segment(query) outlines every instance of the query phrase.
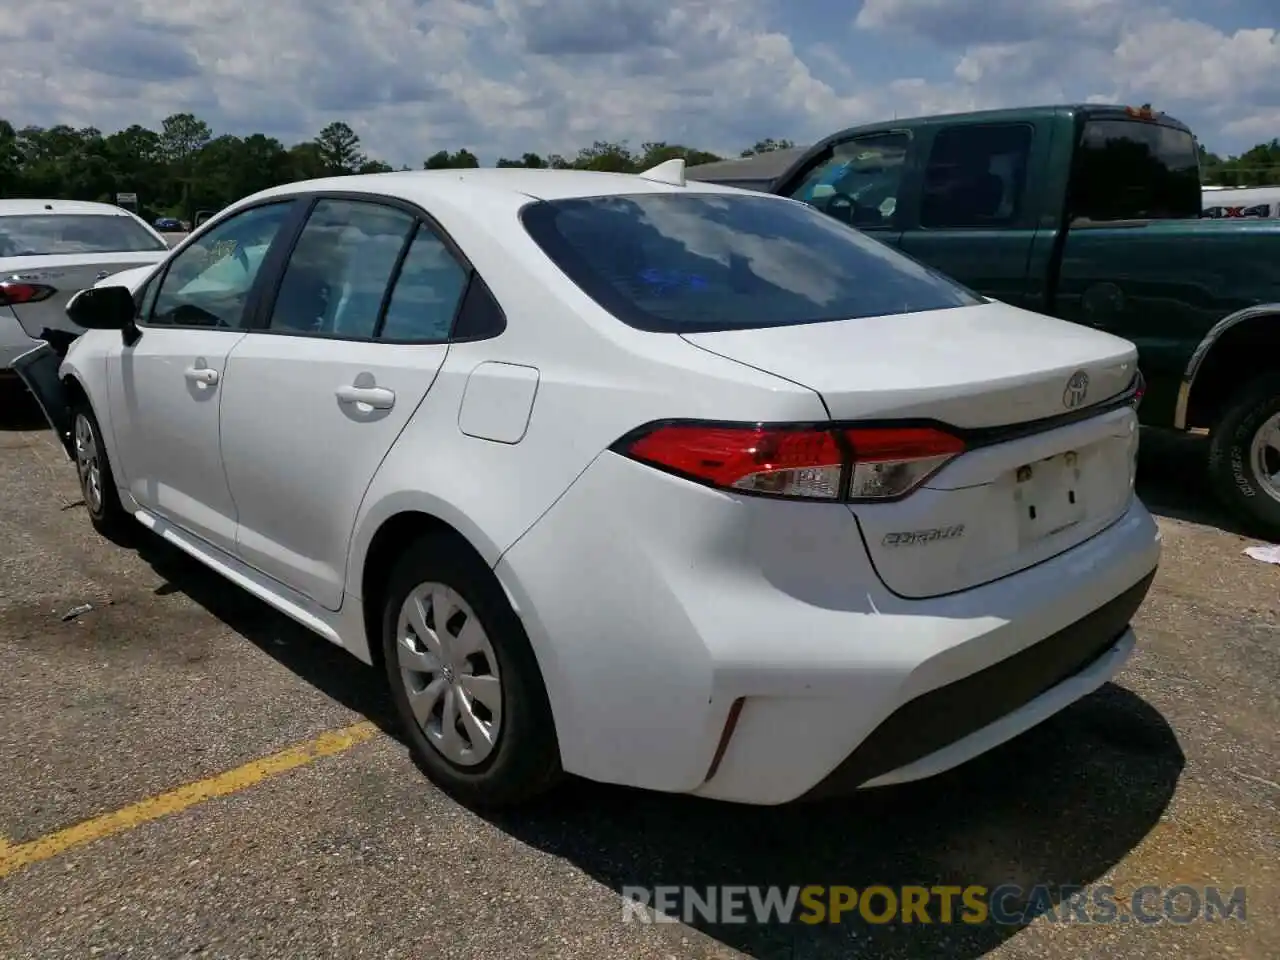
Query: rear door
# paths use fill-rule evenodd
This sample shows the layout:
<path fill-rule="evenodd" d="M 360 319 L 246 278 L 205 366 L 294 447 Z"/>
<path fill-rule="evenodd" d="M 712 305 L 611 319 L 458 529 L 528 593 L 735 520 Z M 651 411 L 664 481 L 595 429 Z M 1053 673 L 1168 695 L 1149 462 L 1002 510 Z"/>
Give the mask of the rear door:
<path fill-rule="evenodd" d="M 277 291 L 266 300 L 253 328 L 231 351 L 221 414 L 221 439 L 226 476 L 240 515 L 235 548 L 245 562 L 329 609 L 340 608 L 347 548 L 360 502 L 382 460 L 427 393 L 445 359 L 453 321 L 470 279 L 470 268 L 420 212 L 397 202 L 363 195 L 324 195 L 317 197 L 283 271 Z"/>
<path fill-rule="evenodd" d="M 895 246 L 899 244 L 901 235 L 900 198 L 911 190 L 912 134 L 906 130 L 890 130 L 862 134 L 837 143 L 778 187 L 782 195 L 808 203 L 839 221 L 862 231 L 882 242 Z"/>
<path fill-rule="evenodd" d="M 1038 225 L 1037 211 L 1031 201 L 1036 194 L 1034 180 L 1041 172 L 1048 138 L 1030 122 L 957 124 L 931 130 L 922 146 L 927 152 L 922 185 L 905 220 L 900 247 L 907 253 L 982 294 L 1007 303 L 1032 309 L 1039 307 L 1040 284 L 1028 285 L 1029 262 Z"/>

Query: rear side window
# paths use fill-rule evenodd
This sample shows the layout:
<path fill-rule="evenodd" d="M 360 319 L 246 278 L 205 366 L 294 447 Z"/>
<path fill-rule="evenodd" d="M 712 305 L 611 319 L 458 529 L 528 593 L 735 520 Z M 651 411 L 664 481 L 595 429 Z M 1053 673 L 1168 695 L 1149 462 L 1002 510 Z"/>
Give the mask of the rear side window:
<path fill-rule="evenodd" d="M 644 330 L 675 333 L 767 327 L 961 307 L 981 302 L 974 294 L 926 266 L 808 206 L 772 197 L 746 195 L 678 192 L 534 202 L 523 210 L 522 219 L 532 238 L 567 276 L 605 309 L 625 323 Z"/>
<path fill-rule="evenodd" d="M 943 129 L 935 137 L 926 167 L 919 224 L 925 228 L 979 228 L 1013 224 L 1020 215 L 1033 132 L 1033 128 L 1025 124 L 959 126 Z"/>
<path fill-rule="evenodd" d="M 368 339 L 375 331 L 383 298 L 400 254 L 417 221 L 405 211 L 373 203 L 324 198 L 316 203 L 297 241 L 283 275 L 270 320 L 269 329 Z"/>
<path fill-rule="evenodd" d="M 1074 164 L 1071 187 L 1071 204 L 1073 217 L 1095 221 L 1138 219 L 1189 219 L 1201 216 L 1202 200 L 1197 146 L 1192 135 L 1184 130 L 1136 120 L 1091 120 L 1084 125 Z"/>
<path fill-rule="evenodd" d="M 419 228 L 406 255 L 388 305 L 379 336 L 382 340 L 442 342 L 448 340 L 456 312 L 468 280 L 468 273 L 453 256 L 440 238 L 426 228 Z"/>
<path fill-rule="evenodd" d="M 139 222 L 128 216 L 104 214 L 52 214 L 0 216 L 0 257 L 96 253 L 161 251 L 169 249 L 166 244 L 146 230 Z"/>

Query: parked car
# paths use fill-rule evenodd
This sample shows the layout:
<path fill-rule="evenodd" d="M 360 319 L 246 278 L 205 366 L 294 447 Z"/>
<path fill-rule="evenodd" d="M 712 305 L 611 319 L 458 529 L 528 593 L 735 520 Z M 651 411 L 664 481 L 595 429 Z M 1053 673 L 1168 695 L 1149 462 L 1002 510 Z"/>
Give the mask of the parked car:
<path fill-rule="evenodd" d="M 154 226 L 157 231 L 168 232 L 181 232 L 186 229 L 185 225 L 179 219 L 171 217 L 161 217 L 156 219 Z"/>
<path fill-rule="evenodd" d="M 1203 218 L 1196 140 L 1185 124 L 1149 109 L 1077 104 L 894 120 L 853 128 L 823 139 L 762 189 L 804 201 L 995 299 L 1116 334 L 1136 342 L 1149 389 L 1142 406 L 1143 422 L 1156 428 L 1210 430 L 1209 472 L 1217 495 L 1260 536 L 1280 540 L 1280 222 Z M 740 175 L 723 165 L 689 169 L 690 177 L 730 185 L 759 179 L 749 167 Z"/>
<path fill-rule="evenodd" d="M 12 359 L 37 347 L 46 328 L 78 334 L 82 332 L 69 323 L 64 308 L 72 294 L 111 274 L 142 264 L 156 264 L 169 249 L 163 238 L 135 214 L 112 204 L 37 199 L 19 200 L 0 200 L 0 377 L 12 376 Z"/>
<path fill-rule="evenodd" d="M 76 462 L 92 523 L 109 536 L 147 529 L 384 673 L 412 750 L 438 785 L 475 803 L 514 803 L 543 791 L 565 771 L 600 781 L 761 804 L 931 776 L 1013 737 L 1098 687 L 1119 670 L 1136 643 L 1130 626 L 1160 559 L 1159 531 L 1133 490 L 1141 383 L 1132 342 L 986 299 L 799 202 L 686 181 L 679 159 L 641 175 L 506 169 L 398 172 L 295 183 L 261 192 L 221 211 L 157 269 L 140 268 L 78 295 L 68 310 L 88 331 L 61 360 L 48 346 L 22 366 Z"/>

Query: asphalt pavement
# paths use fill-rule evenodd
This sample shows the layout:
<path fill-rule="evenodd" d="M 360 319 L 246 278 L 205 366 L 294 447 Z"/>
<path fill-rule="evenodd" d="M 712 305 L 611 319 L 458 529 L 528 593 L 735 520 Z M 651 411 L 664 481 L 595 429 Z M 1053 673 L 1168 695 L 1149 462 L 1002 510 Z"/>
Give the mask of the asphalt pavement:
<path fill-rule="evenodd" d="M 1212 510 L 1199 478 L 1197 442 L 1144 441 L 1142 494 L 1161 515 L 1166 559 L 1138 621 L 1139 652 L 1117 681 L 1006 747 L 932 781 L 811 807 L 745 808 L 572 782 L 534 810 L 498 816 L 470 812 L 436 791 L 408 759 L 374 672 L 145 534 L 127 550 L 92 532 L 70 466 L 30 408 L 10 393 L 0 400 L 0 748 L 0 958 L 347 957 L 591 958 L 1048 957 L 1280 957 L 1280 570 L 1242 555 L 1248 541 Z M 630 885 L 918 885 L 1112 886 L 1121 902 L 1140 886 L 1246 887 L 1245 921 L 1063 923 L 1051 916 L 1008 924 L 762 924 L 625 922 L 621 890 Z"/>

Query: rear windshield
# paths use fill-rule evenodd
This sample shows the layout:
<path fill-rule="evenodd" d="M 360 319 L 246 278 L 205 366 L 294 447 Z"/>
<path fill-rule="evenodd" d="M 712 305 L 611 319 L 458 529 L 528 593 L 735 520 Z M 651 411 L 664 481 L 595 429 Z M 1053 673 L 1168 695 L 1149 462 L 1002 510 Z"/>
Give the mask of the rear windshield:
<path fill-rule="evenodd" d="M 167 246 L 131 217 L 119 215 L 39 214 L 0 216 L 0 257 L 93 253 L 135 252 L 167 250 Z"/>
<path fill-rule="evenodd" d="M 1091 120 L 1085 124 L 1074 167 L 1072 183 L 1072 212 L 1075 217 L 1097 221 L 1137 219 L 1183 219 L 1200 217 L 1202 204 L 1197 146 L 1192 135 L 1184 130 L 1136 120 Z"/>
<path fill-rule="evenodd" d="M 681 192 L 536 202 L 523 210 L 522 221 L 537 244 L 590 297 L 623 322 L 644 330 L 675 333 L 780 326 L 960 307 L 982 302 L 975 294 L 912 259 L 806 205 L 772 197 Z"/>

